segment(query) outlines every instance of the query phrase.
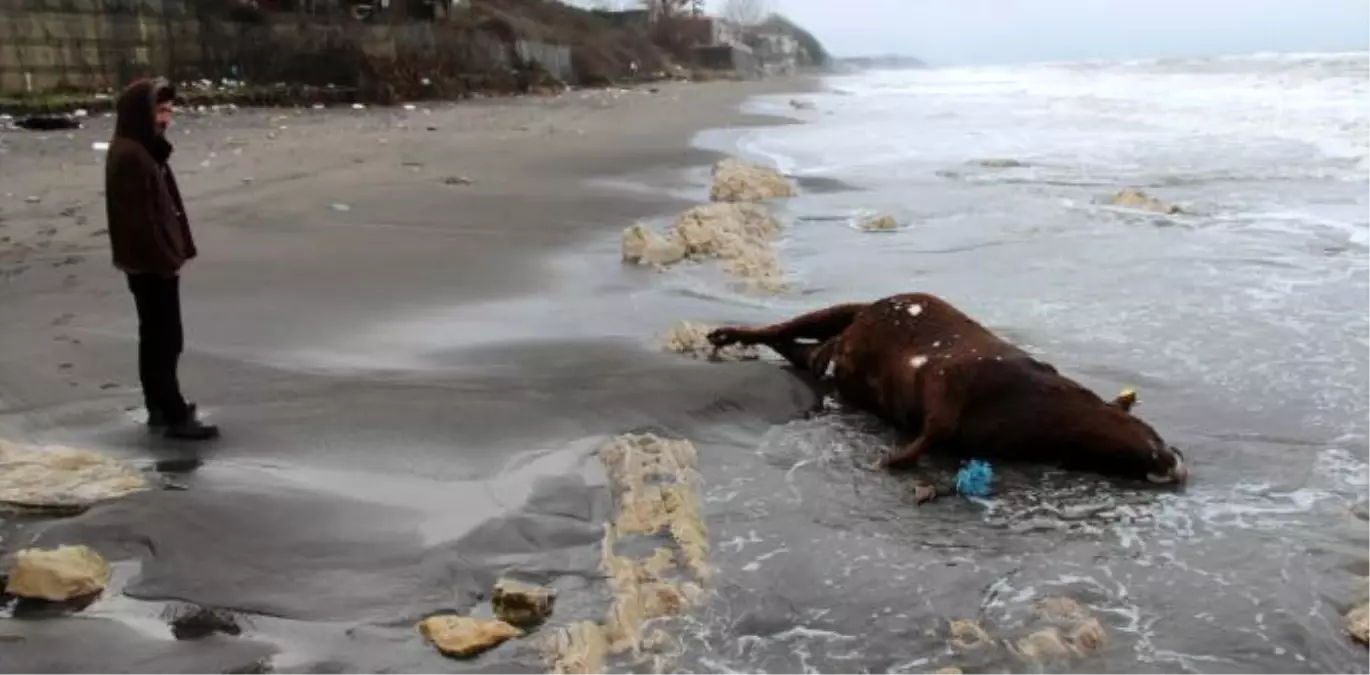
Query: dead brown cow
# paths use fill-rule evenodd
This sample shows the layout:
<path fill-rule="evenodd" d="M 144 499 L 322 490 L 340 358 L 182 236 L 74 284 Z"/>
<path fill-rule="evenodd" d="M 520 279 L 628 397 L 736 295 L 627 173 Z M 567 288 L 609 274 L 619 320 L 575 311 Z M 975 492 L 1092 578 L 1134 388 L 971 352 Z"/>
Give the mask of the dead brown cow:
<path fill-rule="evenodd" d="M 943 451 L 959 456 L 1056 463 L 1064 467 L 1163 484 L 1182 484 L 1188 476 L 1181 452 L 1165 443 L 1149 425 L 1129 413 L 1133 398 L 1126 394 L 1109 402 L 997 336 L 940 298 L 926 294 L 904 294 L 869 303 L 834 306 L 775 325 L 757 328 L 723 327 L 709 334 L 712 345 L 757 344 L 769 346 L 798 368 L 832 384 L 841 401 L 877 415 L 916 438 L 884 458 L 882 465 L 893 468 L 914 463 L 925 451 Z"/>

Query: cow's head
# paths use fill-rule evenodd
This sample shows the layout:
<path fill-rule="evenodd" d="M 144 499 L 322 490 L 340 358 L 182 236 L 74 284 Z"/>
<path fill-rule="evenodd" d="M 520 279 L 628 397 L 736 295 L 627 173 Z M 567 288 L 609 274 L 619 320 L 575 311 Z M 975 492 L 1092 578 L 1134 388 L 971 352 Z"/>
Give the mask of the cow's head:
<path fill-rule="evenodd" d="M 1114 401 L 1095 406 L 1079 415 L 1075 429 L 1069 444 L 1067 461 L 1070 465 L 1108 475 L 1146 481 L 1157 484 L 1178 485 L 1187 482 L 1188 470 L 1181 451 L 1165 442 L 1150 425 L 1131 414 L 1130 409 L 1135 401 L 1135 395 L 1126 393 Z"/>

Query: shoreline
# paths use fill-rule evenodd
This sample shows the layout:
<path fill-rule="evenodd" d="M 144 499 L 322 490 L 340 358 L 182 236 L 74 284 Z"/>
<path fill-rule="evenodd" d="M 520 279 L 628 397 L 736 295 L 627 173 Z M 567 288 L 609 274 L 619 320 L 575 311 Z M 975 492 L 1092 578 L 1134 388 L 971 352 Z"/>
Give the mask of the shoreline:
<path fill-rule="evenodd" d="M 738 112 L 743 99 L 804 90 L 810 79 L 781 82 L 688 84 L 542 100 L 317 115 L 247 111 L 185 120 L 176 127 L 174 160 L 203 256 L 186 270 L 183 289 L 188 350 L 182 362 L 183 387 L 226 432 L 216 445 L 184 447 L 161 442 L 137 427 L 132 309 L 105 253 L 97 188 L 101 156 L 86 150 L 101 130 L 0 137 L 7 161 L 28 154 L 25 166 L 3 161 L 0 237 L 9 237 L 0 253 L 0 306 L 12 320 L 11 348 L 0 360 L 0 432 L 5 438 L 95 449 L 166 474 L 186 491 L 153 491 L 109 503 L 74 518 L 0 523 L 5 552 L 30 544 L 86 543 L 116 563 L 116 587 L 83 613 L 90 639 L 76 650 L 63 635 L 64 618 L 18 624 L 12 666 L 77 671 L 112 668 L 222 670 L 278 655 L 275 668 L 420 671 L 542 667 L 525 640 L 468 663 L 447 661 L 419 639 L 411 623 L 433 611 L 471 608 L 497 575 L 509 569 L 564 587 L 553 625 L 601 616 L 595 572 L 606 488 L 591 452 L 600 438 L 651 426 L 677 432 L 786 419 L 808 403 L 799 384 L 769 365 L 716 371 L 686 359 L 608 340 L 546 339 L 466 350 L 478 363 L 506 365 L 484 372 L 458 366 L 333 370 L 288 365 L 303 350 L 439 307 L 496 307 L 549 292 L 558 282 L 546 262 L 616 235 L 636 219 L 658 217 L 688 205 L 676 196 L 631 193 L 587 181 L 626 175 L 671 180 L 720 156 L 690 145 L 698 131 L 724 125 L 787 122 Z M 250 627 L 241 637 L 181 643 L 145 634 L 164 601 L 174 599 L 244 613 Z M 448 335 L 494 327 L 479 320 L 428 331 L 437 345 Z M 721 397 L 747 402 L 743 412 L 698 417 Z M 373 338 L 376 354 L 424 349 Z M 586 263 L 618 269 L 616 254 Z"/>

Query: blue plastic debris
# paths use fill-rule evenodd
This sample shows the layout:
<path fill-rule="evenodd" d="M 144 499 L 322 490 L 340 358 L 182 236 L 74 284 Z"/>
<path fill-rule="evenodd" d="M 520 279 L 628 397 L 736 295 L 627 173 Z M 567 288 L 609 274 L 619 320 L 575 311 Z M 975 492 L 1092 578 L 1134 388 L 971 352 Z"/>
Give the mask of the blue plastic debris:
<path fill-rule="evenodd" d="M 976 497 L 985 497 L 989 495 L 993 472 L 989 464 L 981 460 L 970 460 L 957 473 L 955 483 L 956 492 L 965 496 Z"/>

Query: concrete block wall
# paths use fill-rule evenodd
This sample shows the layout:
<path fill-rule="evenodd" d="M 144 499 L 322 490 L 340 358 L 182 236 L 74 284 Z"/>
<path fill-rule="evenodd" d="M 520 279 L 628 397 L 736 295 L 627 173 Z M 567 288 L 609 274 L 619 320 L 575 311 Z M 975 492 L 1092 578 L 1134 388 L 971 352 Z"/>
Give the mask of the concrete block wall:
<path fill-rule="evenodd" d="M 289 16 L 268 25 L 241 24 L 200 12 L 199 0 L 0 0 L 0 95 L 52 91 L 117 89 L 134 78 L 154 74 L 167 76 L 176 81 L 231 78 L 263 84 L 281 83 L 356 87 L 364 59 L 408 62 L 406 70 L 441 69 L 449 76 L 453 68 L 476 73 L 507 71 L 512 55 L 536 61 L 565 81 L 574 81 L 569 47 L 536 42 L 522 42 L 508 46 L 489 34 L 422 22 L 399 24 L 315 20 L 299 23 Z"/>

